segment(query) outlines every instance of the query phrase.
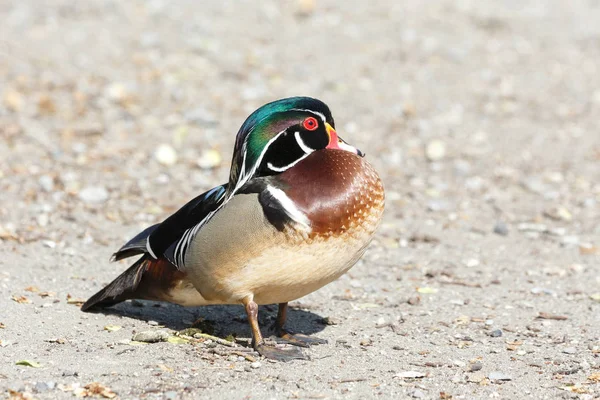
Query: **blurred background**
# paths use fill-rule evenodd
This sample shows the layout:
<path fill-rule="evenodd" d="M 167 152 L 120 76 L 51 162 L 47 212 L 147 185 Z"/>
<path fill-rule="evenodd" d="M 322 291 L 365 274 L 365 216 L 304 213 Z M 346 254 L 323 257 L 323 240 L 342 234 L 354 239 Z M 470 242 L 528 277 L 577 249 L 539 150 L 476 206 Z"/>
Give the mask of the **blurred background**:
<path fill-rule="evenodd" d="M 392 205 L 411 185 L 416 208 L 455 210 L 462 200 L 459 191 L 474 193 L 478 203 L 484 194 L 495 202 L 506 200 L 506 184 L 513 181 L 535 191 L 549 191 L 546 180 L 573 187 L 581 173 L 589 186 L 597 182 L 599 133 L 597 124 L 600 102 L 600 6 L 595 1 L 505 1 L 499 2 L 461 1 L 343 2 L 319 0 L 198 2 L 194 1 L 95 1 L 78 2 L 54 0 L 42 3 L 35 1 L 1 2 L 0 72 L 3 192 L 33 198 L 58 189 L 64 195 L 104 204 L 106 209 L 125 211 L 115 218 L 126 224 L 130 218 L 153 219 L 139 214 L 140 208 L 161 216 L 197 193 L 226 180 L 235 132 L 249 113 L 264 103 L 285 96 L 310 95 L 329 103 L 341 135 L 368 153 L 370 159 L 384 175 Z M 583 202 L 575 190 L 557 203 Z M 519 204 L 529 212 L 544 212 L 541 204 Z"/>
<path fill-rule="evenodd" d="M 107 264 L 110 253 L 142 228 L 161 220 L 196 195 L 227 180 L 235 134 L 246 117 L 262 104 L 285 96 L 315 96 L 330 105 L 339 135 L 365 152 L 382 176 L 388 197 L 385 219 L 366 257 L 346 277 L 303 300 L 313 305 L 314 313 L 346 319 L 321 333 L 333 343 L 342 334 L 350 347 L 336 347 L 334 357 L 346 357 L 348 364 L 335 373 L 369 368 L 384 380 L 422 358 L 468 361 L 483 354 L 483 374 L 500 367 L 512 377 L 503 394 L 516 399 L 528 388 L 536 393 L 545 378 L 547 395 L 555 397 L 556 373 L 577 364 L 579 372 L 563 379 L 583 382 L 597 361 L 599 348 L 600 164 L 600 2 L 596 0 L 506 0 L 376 1 L 304 0 L 273 1 L 113 0 L 0 0 L 0 286 L 8 338 L 11 322 L 19 320 L 23 310 L 38 314 L 44 300 L 35 297 L 33 309 L 9 300 L 13 296 L 34 296 L 22 290 L 32 284 L 55 292 L 63 302 L 43 312 L 57 317 L 38 330 L 61 331 L 57 320 L 99 325 L 99 331 L 86 327 L 87 342 L 104 358 L 89 368 L 102 372 L 113 371 L 100 318 L 94 323 L 64 304 L 66 293 L 85 299 L 125 268 L 124 264 Z M 431 375 L 455 394 L 475 392 L 450 376 L 465 368 L 456 362 L 443 372 L 433 369 Z M 32 350 L 44 362 L 46 345 L 33 338 L 12 350 L 29 357 Z M 526 338 L 522 363 L 515 364 L 502 342 Z M 552 326 L 535 318 L 541 311 L 568 316 L 568 320 Z M 456 337 L 458 331 L 498 352 L 491 355 Z M 359 393 L 368 397 L 376 391 L 373 379 L 367 377 Z M 315 370 L 339 367 L 337 358 L 314 363 Z M 501 328 L 506 336 L 494 342 L 487 333 Z M 497 389 L 475 385 L 487 396 Z M 406 322 L 395 330 L 375 328 Z M 545 366 L 539 377 L 535 362 Z"/>

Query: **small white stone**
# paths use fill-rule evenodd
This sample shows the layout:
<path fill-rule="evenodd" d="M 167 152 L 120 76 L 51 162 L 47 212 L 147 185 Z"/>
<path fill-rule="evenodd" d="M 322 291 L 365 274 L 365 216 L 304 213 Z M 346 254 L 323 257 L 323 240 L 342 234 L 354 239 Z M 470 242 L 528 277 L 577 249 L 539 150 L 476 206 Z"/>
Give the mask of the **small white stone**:
<path fill-rule="evenodd" d="M 262 364 L 259 362 L 252 362 L 250 366 L 252 367 L 250 368 L 256 369 L 260 368 Z"/>
<path fill-rule="evenodd" d="M 54 188 L 54 180 L 51 176 L 47 175 L 42 175 L 38 180 L 38 182 L 41 187 L 43 191 L 49 192 L 53 190 Z"/>
<path fill-rule="evenodd" d="M 40 227 L 44 227 L 48 225 L 49 220 L 49 216 L 46 214 L 39 214 L 36 219 L 37 219 L 37 222 Z"/>
<path fill-rule="evenodd" d="M 166 166 L 170 166 L 174 165 L 177 161 L 177 154 L 174 148 L 167 144 L 161 144 L 156 148 L 154 155 L 155 159 L 161 164 Z"/>
<path fill-rule="evenodd" d="M 108 191 L 103 187 L 100 186 L 96 187 L 91 186 L 85 188 L 79 192 L 79 198 L 86 203 L 91 204 L 99 204 L 104 203 L 108 199 L 109 195 Z"/>
<path fill-rule="evenodd" d="M 49 240 L 45 240 L 41 243 L 43 243 L 43 245 L 47 247 L 52 249 L 56 248 L 56 243 L 53 241 Z"/>
<path fill-rule="evenodd" d="M 480 265 L 480 261 L 476 259 L 469 259 L 465 261 L 465 266 L 469 267 L 470 268 L 476 267 Z"/>
<path fill-rule="evenodd" d="M 427 143 L 425 151 L 427 158 L 431 161 L 436 161 L 440 160 L 444 158 L 446 154 L 446 146 L 444 142 L 438 139 L 435 139 Z"/>
<path fill-rule="evenodd" d="M 197 162 L 198 167 L 202 169 L 212 169 L 217 167 L 221 164 L 222 160 L 222 156 L 217 150 L 213 149 L 209 149 L 204 151 L 199 158 Z"/>

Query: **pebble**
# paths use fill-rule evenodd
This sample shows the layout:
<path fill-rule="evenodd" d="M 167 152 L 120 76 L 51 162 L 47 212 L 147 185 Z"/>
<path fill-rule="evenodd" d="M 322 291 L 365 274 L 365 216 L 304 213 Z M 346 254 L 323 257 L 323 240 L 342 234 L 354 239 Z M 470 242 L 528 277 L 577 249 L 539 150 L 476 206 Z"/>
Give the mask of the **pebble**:
<path fill-rule="evenodd" d="M 554 296 L 557 294 L 555 292 L 549 289 L 545 288 L 544 288 L 535 287 L 531 289 L 531 293 L 537 295 L 542 294 Z"/>
<path fill-rule="evenodd" d="M 480 265 L 480 261 L 477 259 L 470 259 L 466 260 L 465 263 L 464 263 L 466 267 L 471 268 L 476 267 Z"/>
<path fill-rule="evenodd" d="M 209 111 L 204 108 L 198 108 L 187 111 L 184 115 L 184 118 L 189 122 L 202 126 L 213 126 L 218 124 L 218 119 Z"/>
<path fill-rule="evenodd" d="M 261 363 L 257 361 L 258 362 L 252 362 L 250 365 L 252 369 L 257 369 L 261 367 L 262 365 Z"/>
<path fill-rule="evenodd" d="M 564 221 L 568 222 L 572 221 L 572 215 L 570 211 L 564 207 L 560 206 L 556 207 L 554 207 L 544 212 L 544 215 L 549 218 L 558 221 Z"/>
<path fill-rule="evenodd" d="M 424 392 L 418 389 L 415 389 L 415 390 L 409 393 L 409 395 L 413 398 L 425 398 L 425 396 L 426 396 Z"/>
<path fill-rule="evenodd" d="M 501 329 L 497 329 L 492 331 L 489 333 L 489 336 L 494 337 L 499 337 L 503 336 L 503 331 Z"/>
<path fill-rule="evenodd" d="M 54 180 L 51 176 L 47 175 L 44 175 L 39 177 L 38 182 L 43 191 L 47 192 L 51 192 L 54 188 Z"/>
<path fill-rule="evenodd" d="M 416 371 L 402 371 L 393 376 L 397 378 L 407 379 L 422 378 L 426 376 L 426 374 L 422 372 Z"/>
<path fill-rule="evenodd" d="M 202 169 L 213 169 L 217 167 L 221 164 L 222 160 L 222 156 L 217 150 L 213 149 L 203 151 L 197 162 L 197 166 Z"/>
<path fill-rule="evenodd" d="M 452 208 L 452 204 L 448 201 L 444 200 L 439 200 L 435 199 L 437 200 L 431 200 L 427 202 L 427 207 L 429 211 L 447 211 L 451 209 Z"/>
<path fill-rule="evenodd" d="M 481 362 L 475 362 L 470 365 L 470 372 L 473 372 L 478 371 L 482 369 L 483 365 Z"/>
<path fill-rule="evenodd" d="M 49 220 L 49 216 L 46 214 L 39 214 L 36 218 L 37 222 L 40 227 L 44 227 L 48 225 Z"/>
<path fill-rule="evenodd" d="M 296 14 L 300 16 L 306 17 L 310 15 L 315 11 L 316 5 L 316 0 L 296 0 Z"/>
<path fill-rule="evenodd" d="M 574 347 L 568 347 L 562 350 L 562 352 L 566 354 L 575 354 L 577 353 L 577 349 Z"/>
<path fill-rule="evenodd" d="M 384 317 L 379 317 L 377 321 L 376 322 L 376 328 L 385 327 L 383 326 L 388 326 L 389 324 L 385 319 Z"/>
<path fill-rule="evenodd" d="M 106 97 L 115 102 L 121 102 L 125 100 L 131 96 L 131 90 L 125 84 L 121 83 L 113 83 L 106 87 L 104 94 Z"/>
<path fill-rule="evenodd" d="M 443 159 L 446 155 L 446 146 L 444 142 L 438 139 L 435 139 L 427 143 L 425 151 L 426 156 L 428 160 L 433 161 L 438 161 Z"/>
<path fill-rule="evenodd" d="M 562 244 L 567 245 L 578 245 L 580 241 L 580 238 L 577 236 L 570 235 L 562 237 L 561 242 Z"/>
<path fill-rule="evenodd" d="M 330 316 L 322 318 L 321 322 L 322 324 L 331 326 L 335 325 L 339 325 L 341 321 L 340 319 L 333 317 L 328 317 Z"/>
<path fill-rule="evenodd" d="M 158 322 L 153 320 L 151 320 L 147 321 L 148 324 L 152 326 L 158 326 L 159 324 Z"/>
<path fill-rule="evenodd" d="M 503 236 L 507 236 L 509 232 L 508 227 L 503 221 L 498 221 L 495 225 L 493 229 L 493 232 L 496 234 Z"/>
<path fill-rule="evenodd" d="M 168 391 L 164 393 L 165 398 L 172 400 L 177 398 L 177 392 L 173 391 Z"/>
<path fill-rule="evenodd" d="M 166 166 L 170 166 L 174 165 L 177 161 L 177 154 L 174 148 L 168 144 L 160 144 L 156 149 L 154 153 L 155 159 L 161 164 Z"/>
<path fill-rule="evenodd" d="M 495 371 L 489 373 L 488 378 L 493 381 L 508 381 L 512 380 L 512 377 L 502 372 Z"/>
<path fill-rule="evenodd" d="M 547 231 L 547 226 L 543 224 L 529 223 L 520 223 L 517 227 L 518 231 L 533 232 L 537 232 L 541 233 Z"/>
<path fill-rule="evenodd" d="M 84 203 L 91 204 L 99 204 L 103 203 L 108 199 L 109 195 L 108 191 L 104 187 L 100 186 L 90 186 L 83 189 L 79 192 L 78 196 Z"/>
<path fill-rule="evenodd" d="M 482 373 L 476 372 L 478 373 L 471 374 L 468 376 L 467 381 L 471 383 L 479 383 L 485 380 L 486 378 L 484 374 Z"/>
<path fill-rule="evenodd" d="M 151 331 L 146 331 L 138 333 L 133 336 L 132 340 L 140 342 L 153 343 L 165 341 L 169 338 L 169 333 L 163 330 L 149 330 Z"/>
<path fill-rule="evenodd" d="M 53 382 L 37 382 L 34 387 L 36 392 L 44 392 L 52 389 L 55 387 L 55 383 Z"/>
<path fill-rule="evenodd" d="M 408 304 L 414 306 L 419 304 L 421 300 L 420 296 L 411 296 L 407 301 Z"/>

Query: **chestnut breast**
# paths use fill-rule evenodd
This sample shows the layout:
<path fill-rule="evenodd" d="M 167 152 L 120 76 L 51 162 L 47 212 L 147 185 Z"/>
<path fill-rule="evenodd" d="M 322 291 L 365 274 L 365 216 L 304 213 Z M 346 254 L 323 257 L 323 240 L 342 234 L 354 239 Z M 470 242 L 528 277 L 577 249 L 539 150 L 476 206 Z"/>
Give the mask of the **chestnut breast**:
<path fill-rule="evenodd" d="M 282 188 L 299 209 L 311 220 L 311 236 L 338 236 L 359 227 L 374 231 L 383 211 L 384 205 L 384 191 L 382 183 L 377 173 L 370 164 L 356 154 L 343 150 L 325 149 L 313 153 L 293 167 L 279 175 L 279 179 L 284 184 Z"/>

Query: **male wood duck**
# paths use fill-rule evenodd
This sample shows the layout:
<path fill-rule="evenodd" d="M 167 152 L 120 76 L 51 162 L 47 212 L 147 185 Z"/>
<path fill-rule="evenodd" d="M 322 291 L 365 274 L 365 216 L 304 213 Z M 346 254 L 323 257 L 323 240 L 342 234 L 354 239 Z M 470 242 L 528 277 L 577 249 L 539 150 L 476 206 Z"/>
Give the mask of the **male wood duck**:
<path fill-rule="evenodd" d="M 230 173 L 229 182 L 201 194 L 165 220 L 144 230 L 113 254 L 113 260 L 142 255 L 133 265 L 107 286 L 91 297 L 82 307 L 84 311 L 113 305 L 128 299 L 158 300 L 189 306 L 224 304 L 244 304 L 251 329 L 254 348 L 264 357 L 285 361 L 305 356 L 297 347 L 281 348 L 265 344 L 258 323 L 258 305 L 278 303 L 279 309 L 274 328 L 277 335 L 288 343 L 303 347 L 325 342 L 319 339 L 287 332 L 284 327 L 288 302 L 306 295 L 333 281 L 350 269 L 364 253 L 381 219 L 384 207 L 384 190 L 378 174 L 363 158 L 363 153 L 340 138 L 334 128 L 334 121 L 327 105 L 315 98 L 293 97 L 266 104 L 248 117 L 237 134 Z"/>

